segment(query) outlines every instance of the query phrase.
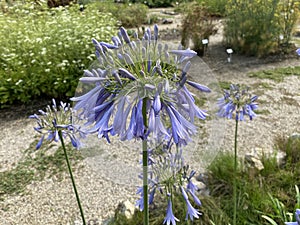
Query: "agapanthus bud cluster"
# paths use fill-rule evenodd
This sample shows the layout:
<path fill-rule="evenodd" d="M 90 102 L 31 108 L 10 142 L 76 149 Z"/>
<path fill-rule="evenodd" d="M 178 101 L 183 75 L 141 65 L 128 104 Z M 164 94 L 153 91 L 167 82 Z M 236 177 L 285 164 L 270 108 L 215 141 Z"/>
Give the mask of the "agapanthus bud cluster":
<path fill-rule="evenodd" d="M 254 111 L 259 107 L 255 101 L 259 98 L 256 95 L 252 96 L 250 92 L 248 87 L 242 87 L 238 85 L 231 84 L 229 90 L 224 90 L 224 97 L 220 98 L 218 103 L 219 107 L 218 116 L 228 118 L 230 119 L 235 118 L 235 120 L 240 120 L 240 121 L 244 120 L 244 116 L 249 116 L 250 120 L 252 120 L 256 115 Z"/>
<path fill-rule="evenodd" d="M 40 115 L 34 114 L 28 118 L 35 119 L 38 125 L 37 127 L 34 127 L 35 131 L 36 131 L 42 135 L 39 141 L 36 146 L 36 149 L 39 149 L 43 143 L 45 136 L 47 141 L 52 142 L 52 141 L 59 142 L 59 131 L 61 131 L 63 137 L 69 137 L 73 146 L 76 148 L 79 148 L 81 144 L 80 145 L 79 137 L 84 137 L 85 135 L 83 131 L 81 131 L 79 126 L 74 123 L 75 114 L 73 110 L 70 106 L 70 104 L 64 103 L 62 101 L 58 107 L 54 98 L 52 101 L 52 106 L 47 106 L 45 111 L 39 110 Z"/>

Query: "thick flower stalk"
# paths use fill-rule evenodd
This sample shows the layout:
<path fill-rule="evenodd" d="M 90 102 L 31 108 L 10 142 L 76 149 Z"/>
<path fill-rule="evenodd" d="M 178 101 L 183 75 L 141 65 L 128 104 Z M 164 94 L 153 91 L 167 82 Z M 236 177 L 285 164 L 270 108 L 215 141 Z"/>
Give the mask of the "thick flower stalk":
<path fill-rule="evenodd" d="M 184 50 L 180 47 L 174 50 L 170 50 L 168 44 L 158 43 L 158 28 L 155 24 L 153 33 L 148 27 L 141 39 L 135 33 L 132 41 L 124 28 L 120 28 L 118 36 L 112 37 L 112 43 L 93 41 L 96 50 L 97 62 L 91 70 L 85 70 L 84 75 L 79 81 L 93 86 L 91 90 L 80 96 L 70 99 L 77 103 L 74 108 L 80 112 L 80 117 L 88 122 L 84 124 L 89 127 L 88 132 L 97 134 L 99 138 L 105 137 L 110 143 L 110 135 L 118 135 L 121 141 L 136 139 L 143 141 L 143 181 L 144 187 L 141 192 L 143 197 L 144 223 L 148 224 L 147 214 L 148 208 L 148 149 L 147 145 L 150 139 L 158 144 L 167 140 L 178 146 L 186 145 L 197 132 L 194 122 L 195 118 L 203 119 L 207 116 L 206 112 L 196 106 L 194 95 L 186 86 L 205 92 L 210 92 L 209 88 L 188 79 L 188 72 L 191 66 L 190 59 L 197 53 L 189 49 Z"/>
<path fill-rule="evenodd" d="M 234 148 L 234 171 L 233 198 L 234 202 L 233 207 L 234 205 L 233 214 L 233 225 L 236 225 L 237 213 L 237 186 L 236 181 L 237 177 L 237 148 L 238 126 L 238 122 L 243 121 L 245 116 L 248 116 L 251 121 L 256 115 L 254 111 L 259 107 L 255 101 L 259 98 L 256 95 L 252 96 L 249 92 L 249 88 L 247 87 L 243 88 L 238 85 L 231 84 L 229 90 L 224 90 L 224 96 L 219 99 L 218 103 L 219 107 L 218 116 L 223 117 L 230 119 L 234 118 L 236 123 L 235 127 Z"/>
<path fill-rule="evenodd" d="M 286 225 L 300 225 L 300 209 L 296 209 L 295 214 L 296 222 L 285 222 Z"/>
<path fill-rule="evenodd" d="M 78 205 L 81 214 L 83 225 L 86 225 L 84 214 L 81 204 L 78 192 L 76 186 L 71 167 L 67 152 L 65 146 L 64 142 L 64 138 L 69 137 L 73 146 L 78 149 L 81 145 L 78 136 L 85 137 L 85 133 L 81 130 L 79 126 L 74 124 L 75 113 L 69 104 L 61 102 L 58 108 L 54 99 L 53 99 L 52 103 L 53 103 L 52 107 L 48 105 L 45 111 L 39 110 L 40 115 L 35 114 L 28 117 L 36 120 L 38 126 L 34 128 L 36 131 L 42 135 L 36 146 L 36 149 L 39 149 L 43 143 L 45 136 L 49 143 L 53 141 L 57 142 L 60 141 L 63 149 L 73 187 Z"/>

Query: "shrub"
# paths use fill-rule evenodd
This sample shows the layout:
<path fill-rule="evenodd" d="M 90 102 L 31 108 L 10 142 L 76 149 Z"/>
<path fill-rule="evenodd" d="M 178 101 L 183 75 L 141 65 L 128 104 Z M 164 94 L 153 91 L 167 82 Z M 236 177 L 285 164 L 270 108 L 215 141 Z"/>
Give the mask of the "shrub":
<path fill-rule="evenodd" d="M 147 15 L 148 13 L 148 8 L 146 5 L 142 4 L 126 4 L 118 3 L 118 4 L 111 2 L 97 2 L 96 5 L 99 11 L 104 12 L 109 12 L 119 21 L 120 25 L 124 26 L 126 28 L 138 28 L 143 24 L 147 23 L 148 21 Z"/>
<path fill-rule="evenodd" d="M 171 7 L 177 3 L 175 2 L 179 2 L 175 0 L 145 0 L 147 1 L 143 0 L 130 0 L 130 2 L 134 3 L 138 3 L 145 4 L 149 7 L 154 8 L 167 7 Z"/>
<path fill-rule="evenodd" d="M 209 36 L 215 32 L 213 23 L 213 19 L 211 18 L 209 13 L 207 7 L 202 4 L 196 3 L 192 3 L 186 8 L 186 12 L 183 19 L 182 23 L 181 38 L 182 36 L 181 43 L 183 46 L 188 47 L 189 45 L 189 41 L 192 40 L 193 44 L 193 48 L 197 53 L 198 55 L 202 56 L 204 53 L 204 46 L 202 42 L 203 39 L 209 39 Z"/>
<path fill-rule="evenodd" d="M 71 7 L 62 8 L 62 7 L 44 11 L 35 11 L 31 5 L 18 5 L 9 10 L 9 14 L 0 14 L 0 24 L 2 31 L 0 35 L 0 101 L 1 107 L 16 102 L 28 102 L 34 98 L 41 96 L 60 98 L 73 96 L 79 78 L 82 74 L 84 69 L 88 67 L 95 59 L 94 54 L 94 48 L 91 41 L 92 37 L 98 40 L 103 40 L 110 41 L 111 35 L 115 34 L 115 28 L 116 22 L 109 13 L 98 13 L 92 4 L 87 6 L 82 14 L 79 10 L 79 6 L 75 5 Z"/>
<path fill-rule="evenodd" d="M 253 1 L 235 0 L 229 0 L 227 7 L 227 11 L 228 19 L 226 20 L 225 31 L 225 38 L 226 44 L 238 52 L 246 55 L 265 56 L 273 53 L 284 52 L 288 52 L 291 45 L 290 42 L 292 33 L 292 29 L 296 23 L 298 12 L 296 5 L 299 4 L 296 0 L 257 0 Z"/>
<path fill-rule="evenodd" d="M 211 15 L 218 16 L 225 16 L 226 10 L 226 5 L 228 1 L 226 0 L 198 0 L 198 2 L 203 4 L 207 7 L 208 11 Z"/>

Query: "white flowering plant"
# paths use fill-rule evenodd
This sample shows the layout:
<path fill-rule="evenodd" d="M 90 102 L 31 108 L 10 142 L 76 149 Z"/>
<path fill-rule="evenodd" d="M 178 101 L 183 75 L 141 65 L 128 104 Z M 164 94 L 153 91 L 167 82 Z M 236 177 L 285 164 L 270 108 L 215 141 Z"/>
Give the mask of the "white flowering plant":
<path fill-rule="evenodd" d="M 104 40 L 108 40 L 116 31 L 115 27 L 117 23 L 111 14 L 105 13 L 99 14 L 92 4 L 86 6 L 84 12 L 79 11 L 79 5 L 68 6 L 70 7 L 48 9 L 44 11 L 40 11 L 32 7 L 16 5 L 6 12 L 0 12 L 0 24 L 1 28 L 0 37 L 0 104 L 2 106 L 16 102 L 28 102 L 35 97 L 42 96 L 61 98 L 72 96 L 77 85 L 77 80 L 82 74 L 82 70 L 88 66 L 95 59 L 92 45 L 90 42 L 91 38 L 95 38 Z"/>

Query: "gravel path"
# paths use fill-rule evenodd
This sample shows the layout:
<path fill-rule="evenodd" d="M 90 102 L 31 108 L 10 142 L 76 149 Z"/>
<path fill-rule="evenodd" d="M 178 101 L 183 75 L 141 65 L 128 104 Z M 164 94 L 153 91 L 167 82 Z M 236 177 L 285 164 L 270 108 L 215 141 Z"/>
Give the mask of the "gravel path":
<path fill-rule="evenodd" d="M 239 133 L 239 151 L 241 155 L 255 148 L 260 148 L 267 152 L 272 151 L 274 138 L 278 135 L 288 135 L 294 132 L 299 132 L 300 122 L 300 82 L 299 77 L 293 76 L 288 77 L 282 82 L 278 83 L 268 80 L 258 80 L 247 76 L 247 72 L 279 67 L 300 65 L 300 60 L 296 59 L 279 60 L 258 60 L 254 58 L 233 55 L 232 63 L 227 63 L 227 55 L 222 47 L 210 45 L 204 60 L 206 63 L 201 62 L 195 69 L 193 80 L 205 83 L 216 81 L 227 81 L 255 86 L 255 91 L 259 93 L 259 110 L 268 110 L 270 114 L 262 114 L 253 120 L 241 123 Z M 133 143 L 124 146 L 116 140 L 109 146 L 103 141 L 99 141 L 97 153 L 82 152 L 86 159 L 82 160 L 75 173 L 75 177 L 87 219 L 98 219 L 100 223 L 112 215 L 119 202 L 130 200 L 133 204 L 136 199 L 136 187 L 138 180 L 133 178 L 138 169 L 134 166 L 138 163 L 140 143 Z M 7 196 L 0 203 L 0 225 L 38 225 L 42 224 L 53 225 L 79 224 L 80 218 L 69 177 L 66 173 L 60 182 L 54 177 L 31 183 L 23 195 Z M 35 112 L 31 109 L 18 107 L 10 113 L 6 110 L 1 110 L 0 123 L 0 172 L 12 169 L 22 157 L 24 150 L 28 148 L 32 142 L 34 135 L 33 127 L 34 123 L 28 119 L 28 115 Z M 200 144 L 207 141 L 212 145 L 228 150 L 233 148 L 234 121 L 209 120 L 206 124 L 208 135 L 206 140 L 198 140 L 197 148 L 191 149 L 190 157 L 194 152 L 205 148 Z M 264 89 L 257 84 L 266 83 L 273 89 Z M 200 162 L 194 160 L 195 165 L 206 165 L 204 161 Z M 216 97 L 207 97 L 211 100 Z"/>

